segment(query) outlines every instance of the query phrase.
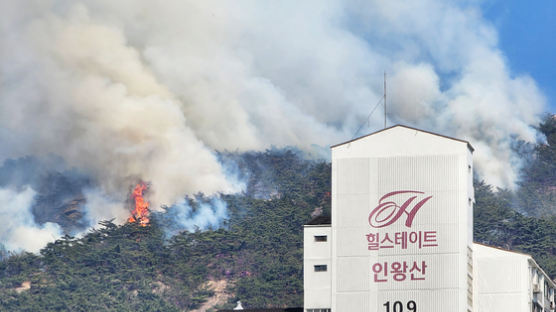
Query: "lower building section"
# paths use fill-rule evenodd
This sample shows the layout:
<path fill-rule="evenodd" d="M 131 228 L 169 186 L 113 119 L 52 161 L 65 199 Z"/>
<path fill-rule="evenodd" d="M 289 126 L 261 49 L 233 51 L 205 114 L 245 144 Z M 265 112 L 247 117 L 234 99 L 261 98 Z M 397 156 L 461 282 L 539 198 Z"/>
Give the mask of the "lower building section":
<path fill-rule="evenodd" d="M 306 225 L 304 231 L 304 301 L 305 311 L 314 312 L 331 312 L 331 268 L 330 245 L 330 219 L 322 219 L 317 218 L 315 224 Z"/>
<path fill-rule="evenodd" d="M 489 311 L 519 312 L 523 311 L 542 312 L 553 312 L 555 308 L 555 291 L 556 285 L 538 265 L 530 255 L 518 253 L 480 244 L 474 244 L 474 277 L 475 285 L 474 299 L 478 312 Z"/>
<path fill-rule="evenodd" d="M 411 279 L 411 273 L 395 276 L 391 274 L 373 274 L 379 271 L 379 267 L 373 268 L 373 263 L 399 263 L 403 264 L 403 260 L 384 257 L 376 260 L 360 257 L 338 257 L 334 262 L 329 255 L 330 227 L 305 227 L 305 257 L 304 262 L 305 312 L 355 312 L 359 311 L 388 312 L 415 312 L 427 307 L 427 312 L 444 311 L 505 312 L 554 312 L 556 285 L 530 255 L 510 251 L 475 243 L 468 250 L 466 260 L 455 258 L 451 261 L 439 261 L 450 265 L 440 266 L 433 259 L 423 258 L 429 266 L 425 270 L 440 270 L 435 274 L 427 273 L 431 280 L 415 280 L 416 289 L 407 289 L 395 283 L 396 279 Z M 467 272 L 466 287 L 459 287 L 461 283 L 456 282 L 457 270 L 463 264 Z M 327 241 L 314 238 L 319 235 L 326 235 Z M 393 283 L 380 282 L 385 279 L 393 279 Z M 332 286 L 332 282 L 336 283 L 335 292 Z M 451 258 L 450 254 L 439 257 Z"/>

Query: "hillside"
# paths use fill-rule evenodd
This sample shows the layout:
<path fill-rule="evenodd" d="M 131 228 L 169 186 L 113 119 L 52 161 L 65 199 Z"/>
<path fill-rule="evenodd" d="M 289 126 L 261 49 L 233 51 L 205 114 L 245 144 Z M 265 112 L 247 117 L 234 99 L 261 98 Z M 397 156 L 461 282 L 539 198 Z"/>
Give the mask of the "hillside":
<path fill-rule="evenodd" d="M 233 308 L 235 300 L 242 300 L 244 307 L 303 306 L 302 227 L 318 207 L 328 214 L 330 210 L 330 164 L 306 159 L 298 151 L 285 149 L 254 153 L 220 155 L 222 162 L 234 162 L 241 177 L 247 181 L 245 193 L 222 196 L 227 205 L 227 219 L 218 226 L 204 230 L 175 232 L 169 231 L 168 214 L 154 214 L 151 226 L 143 227 L 132 224 L 117 226 L 108 220 L 81 238 L 66 237 L 50 244 L 37 255 L 26 253 L 13 255 L 0 262 L 0 311 L 188 311 L 200 308 L 208 300 L 213 309 L 217 307 Z M 475 240 L 481 242 L 531 254 L 552 278 L 556 277 L 556 212 L 554 205 L 556 142 L 556 121 L 548 116 L 540 127 L 548 139 L 546 143 L 524 149 L 527 162 L 517 191 L 497 190 L 479 180 L 475 181 Z M 211 200 L 200 193 L 192 203 Z"/>
<path fill-rule="evenodd" d="M 203 231 L 183 232 L 168 238 L 164 214 L 154 214 L 151 226 L 143 227 L 132 224 L 117 226 L 106 220 L 98 229 L 78 239 L 67 236 L 45 247 L 38 256 L 28 253 L 8 257 L 0 263 L 0 311 L 90 311 L 94 310 L 113 311 L 186 311 L 196 308 L 215 293 L 207 288 L 207 281 L 226 281 L 230 303 L 240 298 L 250 306 L 298 306 L 302 304 L 302 227 L 317 206 L 329 212 L 330 164 L 304 160 L 299 153 L 289 150 L 244 154 L 238 159 L 239 169 L 250 177 L 245 194 L 223 196 L 227 203 L 229 218 L 218 229 Z M 30 281 L 30 289 L 24 290 L 17 288 L 26 283 Z M 222 157 L 237 157 L 231 154 Z M 224 307 L 234 307 L 231 303 Z"/>

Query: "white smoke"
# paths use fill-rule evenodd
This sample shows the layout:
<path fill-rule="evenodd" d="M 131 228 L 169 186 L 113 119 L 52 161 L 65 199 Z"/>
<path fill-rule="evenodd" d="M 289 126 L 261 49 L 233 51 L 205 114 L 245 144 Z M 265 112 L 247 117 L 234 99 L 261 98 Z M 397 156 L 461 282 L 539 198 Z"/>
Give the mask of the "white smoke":
<path fill-rule="evenodd" d="M 84 189 L 84 195 L 87 200 L 85 207 L 85 218 L 90 226 L 96 226 L 100 221 L 107 220 L 113 220 L 114 223 L 121 224 L 125 222 L 130 216 L 130 210 L 122 204 L 121 198 L 113 198 L 98 189 Z"/>
<path fill-rule="evenodd" d="M 173 227 L 179 231 L 186 230 L 190 231 L 201 230 L 205 230 L 209 228 L 217 228 L 221 225 L 222 221 L 228 217 L 226 203 L 221 199 L 217 197 L 212 197 L 209 202 L 197 201 L 193 202 L 198 206 L 193 207 L 188 200 L 184 199 L 180 200 L 173 206 L 168 208 L 174 222 Z"/>
<path fill-rule="evenodd" d="M 0 189 L 0 219 L 4 221 L 0 229 L 0 241 L 8 251 L 13 251 L 17 252 L 23 250 L 33 252 L 37 252 L 49 242 L 51 242 L 61 237 L 62 233 L 60 226 L 54 223 L 48 222 L 42 225 L 36 224 L 30 209 L 34 199 L 35 191 L 28 187 L 20 191 L 9 189 Z"/>
<path fill-rule="evenodd" d="M 89 209 L 90 219 L 120 215 L 118 205 L 96 205 L 102 198 L 117 202 L 125 199 L 130 186 L 139 179 L 152 183 L 150 198 L 154 207 L 177 202 L 184 194 L 230 192 L 238 190 L 214 155 L 214 151 L 260 150 L 272 146 L 294 145 L 307 149 L 314 145 L 324 146 L 350 139 L 382 94 L 382 71 L 388 71 L 389 123 L 402 123 L 469 140 L 476 148 L 476 169 L 487 181 L 501 187 L 512 187 L 517 176 L 519 160 L 511 150 L 512 139 L 535 140 L 535 132 L 530 126 L 537 123 L 546 103 L 532 78 L 513 74 L 497 44 L 497 32 L 482 16 L 475 2 L 465 5 L 455 1 L 428 0 L 415 2 L 389 1 L 246 1 L 236 2 L 171 0 L 160 2 L 127 0 L 113 1 L 26 0 L 3 1 L 0 6 L 3 17 L 0 31 L 0 143 L 11 148 L 0 150 L 0 162 L 12 156 L 59 154 L 68 164 L 88 173 L 100 183 L 102 190 L 87 193 L 90 207 L 114 207 Z M 365 131 L 379 130 L 382 124 L 382 112 L 376 111 Z"/>
<path fill-rule="evenodd" d="M 233 186 L 228 183 L 215 156 L 188 126 L 179 102 L 145 67 L 137 50 L 128 46 L 121 30 L 90 20 L 84 7 L 77 4 L 65 18 L 47 14 L 43 17 L 29 21 L 15 39 L 8 36 L 2 46 L 15 48 L 11 56 L 16 57 L 15 64 L 3 66 L 3 93 L 0 116 L 4 130 L 21 139 L 16 145 L 22 152 L 35 155 L 58 154 L 71 166 L 82 168 L 100 181 L 106 192 L 123 194 L 136 179 L 146 179 L 154 185 L 151 196 L 154 205 L 171 202 L 188 192 L 203 192 L 234 191 Z M 20 81 L 11 81 L 16 76 L 29 87 L 18 85 Z M 20 41 L 31 46 L 21 47 Z"/>

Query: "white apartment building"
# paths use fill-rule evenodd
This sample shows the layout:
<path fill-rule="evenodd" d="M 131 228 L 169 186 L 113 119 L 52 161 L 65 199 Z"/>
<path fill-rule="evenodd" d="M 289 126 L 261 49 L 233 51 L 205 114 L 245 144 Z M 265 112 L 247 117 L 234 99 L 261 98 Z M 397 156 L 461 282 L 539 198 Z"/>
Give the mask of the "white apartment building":
<path fill-rule="evenodd" d="M 330 241 L 331 233 L 330 218 L 324 217 L 317 217 L 307 224 L 304 228 L 304 285 L 311 285 L 311 287 L 305 287 L 304 292 L 304 303 L 305 307 L 311 307 L 304 310 L 307 312 L 330 312 L 331 302 L 331 245 Z"/>
<path fill-rule="evenodd" d="M 556 285 L 540 267 L 530 255 L 515 252 L 475 243 L 474 250 L 475 286 L 476 291 L 474 294 L 477 311 L 516 311 L 551 312 L 555 310 L 554 299 Z"/>
<path fill-rule="evenodd" d="M 533 303 L 527 311 L 512 305 L 513 310 L 492 308 L 497 297 L 490 295 L 490 284 L 473 279 L 484 270 L 483 260 L 473 257 L 473 211 L 472 158 L 473 148 L 468 142 L 404 126 L 396 126 L 332 147 L 332 220 L 320 216 L 304 227 L 304 305 L 307 312 L 343 312 L 374 311 L 393 312 L 542 311 L 550 310 L 533 310 Z"/>

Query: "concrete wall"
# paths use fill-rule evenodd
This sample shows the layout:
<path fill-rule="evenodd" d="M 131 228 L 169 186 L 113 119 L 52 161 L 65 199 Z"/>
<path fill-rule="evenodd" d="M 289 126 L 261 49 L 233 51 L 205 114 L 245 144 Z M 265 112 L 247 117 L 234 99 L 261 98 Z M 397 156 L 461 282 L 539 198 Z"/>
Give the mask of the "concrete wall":
<path fill-rule="evenodd" d="M 471 152 L 466 143 L 403 127 L 397 127 L 345 144 L 334 147 L 332 153 L 332 311 L 338 312 L 377 311 L 394 311 L 393 305 L 399 301 L 406 311 L 411 311 L 408 306 L 416 305 L 418 311 L 468 311 L 471 302 L 468 287 L 468 251 L 472 249 L 472 207 L 473 203 L 471 159 Z M 387 240 L 377 246 L 370 246 L 368 235 L 383 240 L 388 235 L 394 242 L 390 248 Z M 404 244 L 404 235 L 413 235 L 416 242 Z M 405 203 L 409 203 L 396 221 L 388 224 L 403 207 Z M 392 271 L 395 265 L 401 266 L 403 273 L 394 275 Z M 424 274 L 410 268 L 421 267 L 424 262 L 426 266 Z M 416 212 L 411 224 L 406 223 L 414 207 Z M 433 242 L 422 242 L 425 234 L 434 238 Z M 376 213 L 380 207 L 386 208 L 380 213 Z"/>
<path fill-rule="evenodd" d="M 529 255 L 504 250 L 475 243 L 474 250 L 474 263 L 476 312 L 513 312 L 534 311 L 533 307 L 539 311 L 550 311 L 550 304 L 554 297 L 554 284 L 549 278 Z"/>
<path fill-rule="evenodd" d="M 304 263 L 305 309 L 332 308 L 332 312 L 400 312 L 415 311 L 440 312 L 497 312 L 543 312 L 554 311 L 551 307 L 556 286 L 530 256 L 473 243 L 473 203 L 472 151 L 468 143 L 404 127 L 399 126 L 332 148 L 332 226 L 306 226 Z M 314 242 L 314 235 L 328 235 L 327 243 Z M 411 269 L 421 263 L 426 263 L 426 272 L 422 273 Z M 424 233 L 434 233 L 434 243 L 422 240 Z M 327 265 L 327 272 L 314 272 L 314 265 Z M 401 265 L 403 275 L 393 272 L 394 264 Z M 393 243 L 385 240 L 387 234 Z"/>
<path fill-rule="evenodd" d="M 308 225 L 304 227 L 304 305 L 305 309 L 327 308 L 331 308 L 331 229 L 330 225 L 324 226 L 312 226 Z M 324 272 L 315 272 L 315 265 L 326 265 L 328 269 Z M 315 236 L 326 236 L 328 241 L 324 242 L 316 241 Z"/>
<path fill-rule="evenodd" d="M 529 282 L 527 256 L 515 253 L 501 251 L 497 249 L 476 244 L 474 248 L 474 259 L 475 303 L 476 307 L 475 311 L 494 312 L 498 311 L 511 312 L 518 312 L 531 311 L 529 293 Z"/>

